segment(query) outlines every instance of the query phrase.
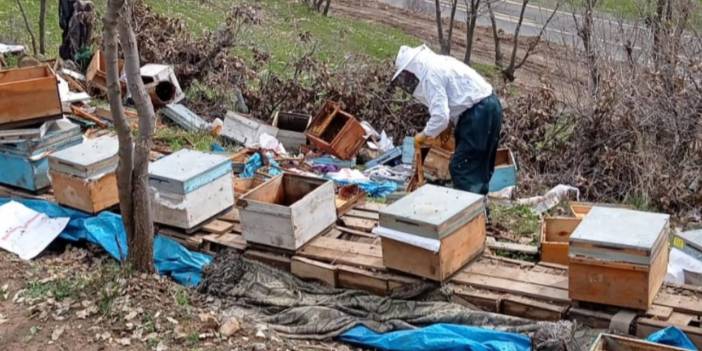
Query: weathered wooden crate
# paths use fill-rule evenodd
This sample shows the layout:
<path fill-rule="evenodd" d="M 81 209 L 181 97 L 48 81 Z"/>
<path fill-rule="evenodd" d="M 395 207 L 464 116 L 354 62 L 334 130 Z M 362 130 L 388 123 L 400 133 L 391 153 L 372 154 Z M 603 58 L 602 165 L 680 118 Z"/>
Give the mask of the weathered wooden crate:
<path fill-rule="evenodd" d="M 365 141 L 365 132 L 359 121 L 352 115 L 342 110 L 339 104 L 328 100 L 323 107 L 315 117 L 310 125 L 306 134 L 309 141 L 322 151 L 332 154 L 344 160 L 348 160 L 354 157 L 363 145 Z"/>
<path fill-rule="evenodd" d="M 279 112 L 274 117 L 272 125 L 278 129 L 277 138 L 289 152 L 298 152 L 301 146 L 307 143 L 305 132 L 311 121 L 311 116 L 306 114 L 283 112 Z"/>
<path fill-rule="evenodd" d="M 611 334 L 601 333 L 590 348 L 590 351 L 682 351 L 686 349 L 650 342 L 643 340 Z"/>
<path fill-rule="evenodd" d="M 83 140 L 80 127 L 67 120 L 51 121 L 45 135 L 13 143 L 0 144 L 0 183 L 32 191 L 37 191 L 45 188 L 51 185 L 48 173 L 49 165 L 48 154 L 78 144 Z"/>
<path fill-rule="evenodd" d="M 247 147 L 249 147 L 259 143 L 260 136 L 265 133 L 275 137 L 278 133 L 278 128 L 269 125 L 262 121 L 246 116 L 230 111 L 228 111 L 225 117 L 222 135 L 229 139 L 242 144 Z"/>
<path fill-rule="evenodd" d="M 106 74 L 107 67 L 104 55 L 101 50 L 97 50 L 94 54 L 88 67 L 86 73 L 86 80 L 90 89 L 96 89 L 104 93 L 107 91 L 107 81 Z M 118 59 L 118 71 L 122 72 L 124 66 L 124 62 L 122 59 Z M 120 87 L 124 93 L 125 88 L 125 84 L 120 81 Z"/>
<path fill-rule="evenodd" d="M 227 157 L 184 149 L 153 162 L 149 168 L 149 183 L 155 222 L 187 230 L 194 228 L 232 206 L 234 202 L 234 193 L 232 179 L 231 162 Z"/>
<path fill-rule="evenodd" d="M 574 300 L 645 310 L 650 307 L 662 283 L 667 270 L 669 239 L 669 215 L 650 213 L 617 208 L 593 207 L 570 237 L 569 244 L 569 297 Z"/>
<path fill-rule="evenodd" d="M 540 242 L 541 256 L 541 261 L 565 265 L 568 265 L 569 260 L 568 253 L 568 244 L 570 236 L 580 223 L 582 218 L 564 217 L 545 217 L 541 224 Z"/>
<path fill-rule="evenodd" d="M 58 90 L 58 82 L 52 69 L 46 65 L 6 70 L 0 70 L 0 125 L 4 128 L 35 123 L 42 120 L 59 119 L 62 115 L 62 106 Z"/>
<path fill-rule="evenodd" d="M 379 227 L 374 231 L 382 237 L 383 261 L 386 267 L 438 281 L 444 281 L 474 258 L 481 254 L 484 249 L 486 236 L 485 221 L 484 197 L 476 194 L 430 185 L 426 185 L 379 211 Z"/>
<path fill-rule="evenodd" d="M 327 180 L 290 174 L 286 173 L 275 177 L 253 189 L 241 197 L 237 202 L 240 214 L 243 234 L 245 239 L 250 242 L 291 250 L 296 250 L 334 223 L 336 219 L 336 212 L 334 186 L 332 182 Z"/>
<path fill-rule="evenodd" d="M 118 139 L 114 136 L 105 136 L 88 140 L 80 144 L 73 146 L 52 154 L 49 158 L 50 174 L 56 200 L 60 204 L 79 209 L 91 213 L 96 213 L 119 203 L 115 171 L 118 163 Z"/>

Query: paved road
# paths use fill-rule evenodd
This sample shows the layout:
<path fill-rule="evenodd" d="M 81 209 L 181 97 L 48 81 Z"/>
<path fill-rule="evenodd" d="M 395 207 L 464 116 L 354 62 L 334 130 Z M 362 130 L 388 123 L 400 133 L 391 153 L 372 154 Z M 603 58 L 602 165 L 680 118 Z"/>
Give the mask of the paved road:
<path fill-rule="evenodd" d="M 643 26 L 604 15 L 595 18 L 595 33 L 594 37 L 598 39 L 598 48 L 604 52 L 609 53 L 620 59 L 624 57 L 624 40 L 631 40 L 635 52 L 640 52 L 642 43 L 649 43 L 648 32 Z M 560 44 L 580 46 L 580 41 L 577 36 L 575 20 L 572 13 L 565 8 L 556 12 L 544 36 L 545 40 Z M 493 5 L 498 27 L 507 33 L 514 33 L 523 2 L 511 0 L 502 0 Z M 538 5 L 528 4 L 520 32 L 523 36 L 537 36 L 553 10 Z M 435 0 L 377 0 L 383 3 L 398 7 L 423 11 L 433 15 L 435 11 Z M 481 6 L 478 22 L 480 26 L 491 26 L 486 6 Z M 456 21 L 465 21 L 466 15 L 466 8 L 464 0 L 459 0 L 456 16 Z M 450 13 L 450 0 L 442 0 L 442 15 L 448 17 Z"/>

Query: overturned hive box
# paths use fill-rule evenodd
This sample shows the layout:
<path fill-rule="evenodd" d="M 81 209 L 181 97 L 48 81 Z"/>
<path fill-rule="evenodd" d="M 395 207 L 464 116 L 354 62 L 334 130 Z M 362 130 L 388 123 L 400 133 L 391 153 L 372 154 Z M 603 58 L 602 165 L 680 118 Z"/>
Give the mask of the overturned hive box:
<path fill-rule="evenodd" d="M 223 125 L 222 135 L 231 140 L 242 144 L 247 147 L 251 147 L 259 143 L 259 139 L 264 133 L 275 137 L 278 133 L 278 129 L 252 117 L 243 115 L 232 111 L 227 111 Z"/>
<path fill-rule="evenodd" d="M 545 217 L 541 224 L 540 243 L 541 261 L 564 265 L 568 265 L 569 259 L 568 255 L 569 247 L 569 242 L 570 236 L 581 222 L 581 218 L 567 217 Z"/>
<path fill-rule="evenodd" d="M 670 346 L 657 343 L 653 343 L 643 340 L 623 336 L 601 333 L 592 345 L 589 351 L 683 351 L 688 349 L 686 349 Z"/>
<path fill-rule="evenodd" d="M 104 55 L 101 50 L 96 50 L 86 71 L 86 79 L 89 89 L 96 89 L 103 93 L 107 93 L 107 80 L 106 76 L 107 66 Z M 122 59 L 118 59 L 117 65 L 120 76 L 124 66 L 124 62 Z M 123 93 L 126 88 L 126 83 L 120 80 L 120 87 Z"/>
<path fill-rule="evenodd" d="M 234 202 L 231 162 L 228 157 L 184 149 L 162 158 L 150 164 L 149 169 L 149 182 L 152 205 L 155 222 L 183 229 L 190 230 L 233 206 Z"/>
<path fill-rule="evenodd" d="M 354 157 L 363 145 L 365 141 L 365 132 L 359 121 L 352 115 L 342 110 L 339 104 L 328 100 L 313 120 L 306 134 L 309 141 L 322 151 L 332 154 L 344 160 L 348 160 Z"/>
<path fill-rule="evenodd" d="M 290 250 L 296 250 L 329 227 L 336 221 L 335 195 L 333 182 L 325 179 L 302 176 L 285 173 L 275 177 L 253 189 L 239 199 L 237 205 L 240 215 L 243 235 L 246 241 Z"/>
<path fill-rule="evenodd" d="M 379 211 L 379 226 L 374 230 L 382 239 L 383 262 L 386 267 L 438 281 L 444 281 L 470 261 L 481 254 L 484 250 L 486 237 L 484 199 L 482 195 L 431 185 L 426 185 Z"/>
<path fill-rule="evenodd" d="M 53 119 L 60 119 L 62 115 L 62 106 L 58 90 L 58 82 L 52 69 L 46 65 L 37 66 L 0 71 L 0 127 L 5 128 L 30 124 Z"/>
<path fill-rule="evenodd" d="M 304 132 L 305 132 L 311 121 L 311 115 L 287 112 L 278 112 L 274 117 L 272 126 L 278 128 L 277 135 L 276 135 L 278 139 L 289 152 L 298 152 L 301 146 L 306 144 L 307 140 Z"/>
<path fill-rule="evenodd" d="M 49 167 L 48 156 L 52 153 L 80 143 L 82 142 L 82 134 L 79 126 L 65 119 L 44 123 L 48 124 L 45 134 L 10 143 L 0 143 L 0 183 L 32 191 L 41 190 L 51 185 L 48 173 Z"/>
<path fill-rule="evenodd" d="M 105 136 L 88 140 L 80 144 L 73 146 L 52 154 L 49 158 L 50 175 L 56 201 L 61 204 L 91 213 L 96 213 L 119 203 L 116 175 L 119 143 L 115 136 Z"/>
<path fill-rule="evenodd" d="M 649 308 L 661 285 L 667 269 L 668 259 L 668 236 L 669 216 L 665 214 L 650 213 L 617 208 L 593 207 L 571 235 L 569 242 L 569 297 L 574 300 L 645 310 Z"/>

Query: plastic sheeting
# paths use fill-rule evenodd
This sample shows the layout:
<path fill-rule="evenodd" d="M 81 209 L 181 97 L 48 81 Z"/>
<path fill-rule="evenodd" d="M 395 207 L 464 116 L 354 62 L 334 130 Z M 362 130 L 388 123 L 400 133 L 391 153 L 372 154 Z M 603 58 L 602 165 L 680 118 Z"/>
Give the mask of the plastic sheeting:
<path fill-rule="evenodd" d="M 358 170 L 345 168 L 337 172 L 331 172 L 326 174 L 325 177 L 331 179 L 340 186 L 353 185 L 357 185 L 371 197 L 385 197 L 392 193 L 397 189 L 397 185 L 395 182 L 387 181 L 376 182 L 371 180 Z"/>
<path fill-rule="evenodd" d="M 660 330 L 649 335 L 646 340 L 652 342 L 672 346 L 694 351 L 698 350 L 697 348 L 689 338 L 683 331 L 676 327 L 667 327 L 667 328 Z"/>
<path fill-rule="evenodd" d="M 69 217 L 70 221 L 59 237 L 63 239 L 76 242 L 84 240 L 102 247 L 112 257 L 119 260 L 125 259 L 127 255 L 126 235 L 120 215 L 109 212 L 102 212 L 95 216 L 61 206 L 45 200 L 13 199 L 38 212 L 43 213 L 50 217 Z M 212 261 L 212 257 L 201 253 L 191 252 L 175 241 L 158 234 L 154 240 L 154 263 L 159 274 L 170 276 L 179 283 L 188 286 L 194 286 L 200 283 L 203 268 Z M 11 199 L 0 197 L 0 206 Z"/>
<path fill-rule="evenodd" d="M 438 323 L 423 328 L 395 331 L 381 334 L 361 325 L 355 327 L 340 335 L 339 340 L 368 348 L 391 351 L 397 350 L 434 351 L 464 350 L 469 351 L 531 351 L 531 341 L 529 337 L 520 334 L 504 332 L 488 329 L 459 325 Z"/>

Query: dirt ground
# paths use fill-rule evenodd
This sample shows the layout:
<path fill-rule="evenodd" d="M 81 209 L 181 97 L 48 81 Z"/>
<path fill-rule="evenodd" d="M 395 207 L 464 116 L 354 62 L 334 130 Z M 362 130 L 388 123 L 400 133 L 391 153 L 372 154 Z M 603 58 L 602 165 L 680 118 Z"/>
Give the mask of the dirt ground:
<path fill-rule="evenodd" d="M 351 350 L 346 344 L 288 340 L 275 336 L 263 325 L 247 319 L 223 318 L 218 315 L 219 301 L 199 294 L 168 279 L 155 275 L 133 274 L 120 269 L 116 262 L 96 248 L 82 248 L 68 247 L 59 251 L 48 252 L 31 261 L 23 261 L 10 253 L 0 250 L 0 343 L 2 351 L 108 350 Z M 235 331 L 237 323 L 240 328 L 227 338 L 222 327 L 225 323 Z M 243 309 L 240 315 L 247 315 Z"/>

